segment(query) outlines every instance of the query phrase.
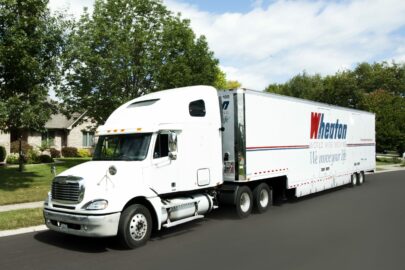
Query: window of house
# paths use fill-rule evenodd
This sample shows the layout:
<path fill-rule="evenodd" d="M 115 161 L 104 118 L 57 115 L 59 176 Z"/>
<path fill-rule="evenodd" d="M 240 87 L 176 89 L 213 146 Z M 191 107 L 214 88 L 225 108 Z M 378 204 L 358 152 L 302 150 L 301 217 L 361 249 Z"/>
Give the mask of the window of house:
<path fill-rule="evenodd" d="M 47 131 L 42 133 L 41 136 L 41 143 L 43 144 L 47 144 L 51 146 L 55 145 L 54 144 L 55 136 L 55 131 L 47 130 Z"/>
<path fill-rule="evenodd" d="M 191 102 L 189 105 L 189 112 L 191 116 L 196 117 L 204 117 L 206 114 L 205 104 L 204 100 L 198 100 Z"/>
<path fill-rule="evenodd" d="M 91 147 L 93 146 L 94 132 L 84 131 L 82 131 L 83 137 L 83 141 L 82 146 L 85 147 Z"/>
<path fill-rule="evenodd" d="M 158 134 L 155 145 L 153 156 L 155 158 L 159 158 L 168 156 L 169 152 L 168 141 L 168 134 L 160 134 L 162 133 Z"/>

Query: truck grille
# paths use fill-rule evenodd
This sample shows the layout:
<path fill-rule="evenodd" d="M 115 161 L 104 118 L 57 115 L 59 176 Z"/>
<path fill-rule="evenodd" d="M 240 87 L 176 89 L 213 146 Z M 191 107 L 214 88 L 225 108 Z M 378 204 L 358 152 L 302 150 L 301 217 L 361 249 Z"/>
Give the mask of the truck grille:
<path fill-rule="evenodd" d="M 82 178 L 76 177 L 72 177 L 66 176 L 68 177 L 56 177 L 52 184 L 52 188 L 51 192 L 52 200 L 61 202 L 62 203 L 80 203 L 83 198 L 84 192 L 84 188 L 81 182 Z"/>

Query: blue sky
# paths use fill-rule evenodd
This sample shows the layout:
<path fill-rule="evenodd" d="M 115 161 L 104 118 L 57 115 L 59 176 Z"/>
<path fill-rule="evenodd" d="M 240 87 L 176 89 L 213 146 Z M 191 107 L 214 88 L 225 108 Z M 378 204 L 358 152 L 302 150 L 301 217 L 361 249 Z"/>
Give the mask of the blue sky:
<path fill-rule="evenodd" d="M 182 0 L 177 2 L 182 2 L 190 4 L 196 6 L 198 9 L 217 14 L 225 13 L 227 12 L 234 13 L 232 12 L 244 13 L 248 12 L 254 7 L 258 5 L 263 5 L 271 1 L 265 1 L 243 0 Z"/>
<path fill-rule="evenodd" d="M 197 35 L 206 35 L 211 50 L 219 60 L 221 69 L 225 71 L 228 79 L 240 81 L 244 87 L 261 90 L 271 83 L 280 83 L 303 71 L 311 74 L 318 73 L 322 75 L 334 74 L 335 72 L 355 67 L 359 62 L 394 61 L 400 63 L 405 62 L 405 0 L 347 0 L 325 1 L 302 0 L 298 1 L 288 0 L 163 0 L 164 4 L 174 12 L 181 12 L 183 18 L 191 19 L 191 26 Z M 68 6 L 71 13 L 79 17 L 84 5 L 90 9 L 95 0 L 50 0 L 50 6 L 52 10 Z"/>

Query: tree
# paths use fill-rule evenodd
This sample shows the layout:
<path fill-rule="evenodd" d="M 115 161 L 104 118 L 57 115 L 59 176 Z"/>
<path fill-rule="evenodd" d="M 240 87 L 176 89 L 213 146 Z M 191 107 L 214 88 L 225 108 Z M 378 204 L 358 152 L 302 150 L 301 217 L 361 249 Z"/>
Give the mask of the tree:
<path fill-rule="evenodd" d="M 217 73 L 215 83 L 214 81 L 214 86 L 217 90 L 221 90 L 226 89 L 226 85 L 227 83 L 226 79 L 226 75 L 223 71 L 218 68 L 218 72 Z"/>
<path fill-rule="evenodd" d="M 404 150 L 405 142 L 405 100 L 403 97 L 397 96 L 385 90 L 380 89 L 365 95 L 361 105 L 363 109 L 376 113 L 376 133 L 377 151 L 390 150 L 396 149 L 401 155 Z"/>
<path fill-rule="evenodd" d="M 226 83 L 226 88 L 224 89 L 236 89 L 241 87 L 242 85 L 239 81 L 235 80 L 228 80 Z"/>
<path fill-rule="evenodd" d="M 302 73 L 295 76 L 284 84 L 273 84 L 268 86 L 265 91 L 285 95 L 301 98 L 312 100 L 319 100 L 321 95 L 324 90 L 323 80 L 319 74 L 309 75 L 305 72 Z"/>
<path fill-rule="evenodd" d="M 317 100 L 326 103 L 346 107 L 357 108 L 362 97 L 362 91 L 358 87 L 357 82 L 352 72 L 344 71 L 342 72 L 338 72 L 334 75 L 330 76 L 326 76 L 323 80 L 323 90 L 321 94 Z"/>
<path fill-rule="evenodd" d="M 353 73 L 356 78 L 358 86 L 363 92 L 368 93 L 381 89 L 391 92 L 396 95 L 400 95 L 405 96 L 405 64 L 398 64 L 394 62 L 390 64 L 386 62 L 376 63 L 372 64 L 364 63 L 359 64 L 354 70 Z"/>
<path fill-rule="evenodd" d="M 47 100 L 49 88 L 58 81 L 58 67 L 57 57 L 63 48 L 63 32 L 61 20 L 62 16 L 56 17 L 51 16 L 47 6 L 48 0 L 0 0 L 0 119 L 0 130 L 18 134 L 25 130 L 42 130 L 53 111 L 53 107 Z"/>
<path fill-rule="evenodd" d="M 64 83 L 57 91 L 58 96 L 62 98 L 70 112 L 81 111 L 89 108 L 87 115 L 100 123 L 104 122 L 109 115 L 116 107 L 129 100 L 150 92 L 176 87 L 200 84 L 214 85 L 218 77 L 218 60 L 214 58 L 213 54 L 208 48 L 207 42 L 204 36 L 196 37 L 189 25 L 189 21 L 180 19 L 180 15 L 174 15 L 164 7 L 160 0 L 122 0 L 118 1 L 102 0 L 96 0 L 92 17 L 86 12 L 81 18 L 71 34 L 68 49 L 63 59 Z"/>

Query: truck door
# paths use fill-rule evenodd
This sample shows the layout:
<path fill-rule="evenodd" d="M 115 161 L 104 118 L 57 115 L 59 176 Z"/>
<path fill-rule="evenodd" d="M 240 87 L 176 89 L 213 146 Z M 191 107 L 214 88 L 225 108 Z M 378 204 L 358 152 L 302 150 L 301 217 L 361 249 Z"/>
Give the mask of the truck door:
<path fill-rule="evenodd" d="M 181 182 L 179 178 L 180 176 L 178 165 L 178 161 L 169 157 L 169 131 L 162 131 L 157 134 L 153 150 L 152 163 L 150 170 L 150 186 L 153 190 L 159 194 L 169 193 L 178 191 L 178 186 Z"/>

